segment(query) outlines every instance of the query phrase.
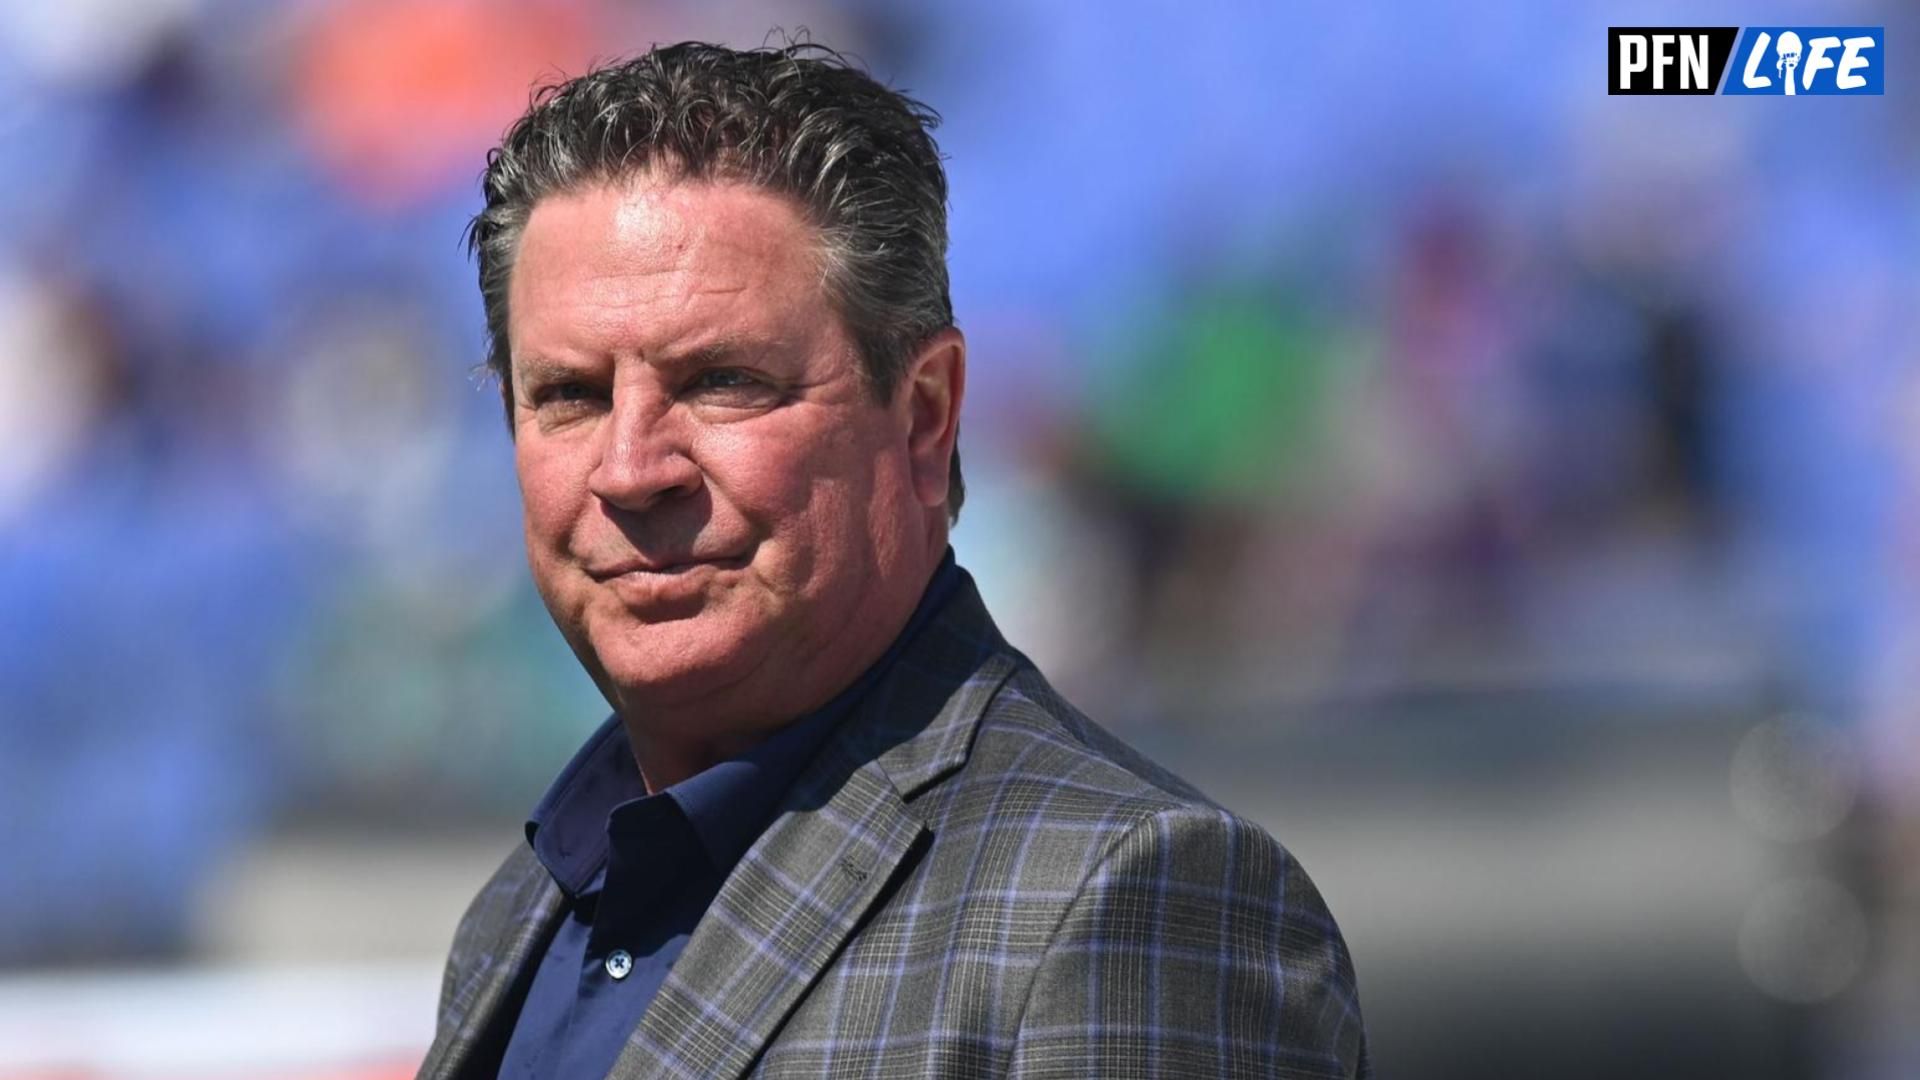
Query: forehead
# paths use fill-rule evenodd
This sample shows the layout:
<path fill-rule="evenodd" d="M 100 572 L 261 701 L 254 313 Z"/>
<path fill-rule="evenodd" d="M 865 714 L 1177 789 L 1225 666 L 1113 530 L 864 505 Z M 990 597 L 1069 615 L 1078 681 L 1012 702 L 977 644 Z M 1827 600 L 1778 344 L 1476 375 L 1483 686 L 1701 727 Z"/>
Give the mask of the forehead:
<path fill-rule="evenodd" d="M 516 358 L 525 350 L 600 352 L 698 346 L 699 339 L 750 333 L 784 338 L 816 331 L 825 311 L 817 233 L 786 198 L 756 187 L 735 183 L 661 181 L 645 177 L 622 183 L 593 185 L 543 198 L 531 211 L 520 241 L 508 289 L 510 339 Z"/>

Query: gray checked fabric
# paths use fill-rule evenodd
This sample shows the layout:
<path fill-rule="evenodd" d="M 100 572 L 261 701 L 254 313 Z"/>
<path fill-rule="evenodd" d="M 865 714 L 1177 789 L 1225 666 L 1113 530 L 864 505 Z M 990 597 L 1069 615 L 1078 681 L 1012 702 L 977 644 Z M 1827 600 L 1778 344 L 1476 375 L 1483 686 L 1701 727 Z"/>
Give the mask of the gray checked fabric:
<path fill-rule="evenodd" d="M 806 769 L 763 834 L 728 878 L 609 1075 L 615 1079 L 768 1077 L 1356 1077 L 1370 1074 L 1354 974 L 1339 931 L 1304 871 L 1271 837 L 1133 752 L 1057 696 L 1027 660 L 1000 639 L 969 578 Z M 444 978 L 436 1037 L 419 1080 L 492 1080 L 533 968 L 560 915 L 558 890 L 523 843 L 482 890 L 458 928 Z"/>

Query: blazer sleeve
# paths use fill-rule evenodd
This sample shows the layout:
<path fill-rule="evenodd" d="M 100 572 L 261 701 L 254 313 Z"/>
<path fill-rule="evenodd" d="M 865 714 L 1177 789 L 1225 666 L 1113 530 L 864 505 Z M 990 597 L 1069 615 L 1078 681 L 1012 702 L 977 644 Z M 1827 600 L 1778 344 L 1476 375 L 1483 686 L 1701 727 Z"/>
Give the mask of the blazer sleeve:
<path fill-rule="evenodd" d="M 1020 1077 L 1229 1077 L 1352 1078 L 1370 1076 L 1353 966 L 1341 935 L 1316 889 L 1294 859 L 1260 828 L 1223 810 L 1195 806 L 1162 812 L 1128 829 L 1089 874 L 1042 956 L 1018 1030 L 1010 1073 Z"/>

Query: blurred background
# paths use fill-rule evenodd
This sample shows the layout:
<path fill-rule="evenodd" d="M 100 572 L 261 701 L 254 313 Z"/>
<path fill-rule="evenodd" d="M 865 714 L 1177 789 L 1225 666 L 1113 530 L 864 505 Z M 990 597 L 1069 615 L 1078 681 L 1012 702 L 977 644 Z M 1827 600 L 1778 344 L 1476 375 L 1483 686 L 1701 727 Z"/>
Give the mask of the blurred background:
<path fill-rule="evenodd" d="M 439 964 L 458 914 L 604 706 L 552 628 L 524 570 L 509 446 L 482 360 L 482 313 L 461 239 L 484 155 L 539 82 L 686 37 L 751 46 L 805 30 L 941 110 L 951 177 L 954 302 L 972 349 L 964 449 L 970 499 L 954 542 L 1006 632 L 1091 714 L 1271 829 L 1309 866 L 1348 935 L 1382 1078 L 1585 1077 L 1920 1077 L 1920 92 L 1909 78 L 1920 11 L 1895 3 L 1800 4 L 1794 20 L 1886 27 L 1887 96 L 1857 99 L 1607 97 L 1604 26 L 1751 22 L 1734 3 L 1231 4 L 586 0 L 71 0 L 0 5 L 0 1080 L 408 1077 L 430 1037 Z"/>

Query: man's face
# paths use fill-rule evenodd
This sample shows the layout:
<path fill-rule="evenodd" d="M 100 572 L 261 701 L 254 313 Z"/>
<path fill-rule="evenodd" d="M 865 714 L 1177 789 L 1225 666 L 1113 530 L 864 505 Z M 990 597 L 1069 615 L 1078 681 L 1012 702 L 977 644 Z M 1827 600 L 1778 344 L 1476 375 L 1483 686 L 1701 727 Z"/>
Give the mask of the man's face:
<path fill-rule="evenodd" d="M 532 574 L 547 606 L 575 652 L 622 714 L 683 715 L 746 729 L 779 723 L 859 673 L 854 658 L 877 648 L 865 623 L 912 601 L 922 583 L 912 573 L 928 543 L 924 500 L 916 501 L 908 443 L 914 416 L 910 393 L 879 403 L 862 376 L 856 350 L 823 289 L 814 231 L 783 198 L 749 186 L 640 180 L 545 198 L 530 214 L 508 290 L 515 450 Z"/>

